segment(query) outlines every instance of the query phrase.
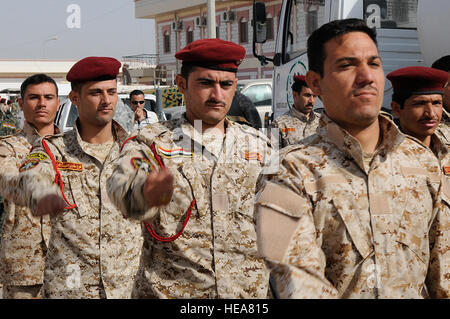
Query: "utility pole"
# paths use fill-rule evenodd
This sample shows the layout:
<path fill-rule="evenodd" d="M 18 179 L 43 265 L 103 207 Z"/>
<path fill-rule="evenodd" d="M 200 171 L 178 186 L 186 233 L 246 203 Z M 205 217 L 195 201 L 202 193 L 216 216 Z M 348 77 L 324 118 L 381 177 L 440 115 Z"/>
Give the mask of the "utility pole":
<path fill-rule="evenodd" d="M 216 38 L 216 17 L 215 12 L 216 14 L 215 5 L 215 0 L 207 0 L 207 38 Z"/>

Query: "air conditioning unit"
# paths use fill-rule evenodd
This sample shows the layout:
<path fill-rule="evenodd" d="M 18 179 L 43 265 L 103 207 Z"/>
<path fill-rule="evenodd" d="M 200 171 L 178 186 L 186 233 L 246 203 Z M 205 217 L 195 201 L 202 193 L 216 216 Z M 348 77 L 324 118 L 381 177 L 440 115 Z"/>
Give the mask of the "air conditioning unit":
<path fill-rule="evenodd" d="M 202 16 L 201 19 L 201 27 L 206 27 L 207 25 L 207 18 L 206 16 Z"/>
<path fill-rule="evenodd" d="M 174 20 L 172 23 L 172 30 L 175 31 L 182 31 L 183 29 L 183 21 L 178 20 Z"/>
<path fill-rule="evenodd" d="M 235 12 L 229 10 L 224 12 L 222 17 L 222 21 L 227 22 L 231 22 L 235 20 Z"/>
<path fill-rule="evenodd" d="M 205 16 L 199 16 L 195 18 L 194 23 L 196 27 L 206 27 L 207 23 L 207 17 Z"/>
<path fill-rule="evenodd" d="M 194 23 L 195 27 L 200 27 L 201 25 L 201 18 L 202 17 L 198 16 L 194 19 Z"/>

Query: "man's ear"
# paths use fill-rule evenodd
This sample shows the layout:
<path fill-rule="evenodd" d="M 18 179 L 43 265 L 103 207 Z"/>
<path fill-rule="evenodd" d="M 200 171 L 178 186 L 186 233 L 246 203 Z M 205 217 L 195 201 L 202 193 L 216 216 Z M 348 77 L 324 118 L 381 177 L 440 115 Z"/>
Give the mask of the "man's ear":
<path fill-rule="evenodd" d="M 19 106 L 22 111 L 23 111 L 23 101 L 24 103 L 23 98 L 19 98 L 18 101 Z"/>
<path fill-rule="evenodd" d="M 400 113 L 401 107 L 399 103 L 392 101 L 391 104 L 391 108 L 393 112 L 396 117 L 400 118 Z"/>
<path fill-rule="evenodd" d="M 69 93 L 69 96 L 68 96 L 72 103 L 73 104 L 77 106 L 79 105 L 80 99 L 80 94 L 77 92 L 73 90 Z"/>
<path fill-rule="evenodd" d="M 175 81 L 179 91 L 180 91 L 180 93 L 184 94 L 186 90 L 187 86 L 187 84 L 186 79 L 179 74 L 177 74 L 176 77 Z"/>
<path fill-rule="evenodd" d="M 314 71 L 308 71 L 305 77 L 306 82 L 308 86 L 313 92 L 315 95 L 320 96 L 321 94 L 321 89 L 320 82 L 321 78 L 319 74 Z"/>
<path fill-rule="evenodd" d="M 58 99 L 58 103 L 57 112 L 58 112 L 61 106 L 61 102 L 59 98 Z"/>

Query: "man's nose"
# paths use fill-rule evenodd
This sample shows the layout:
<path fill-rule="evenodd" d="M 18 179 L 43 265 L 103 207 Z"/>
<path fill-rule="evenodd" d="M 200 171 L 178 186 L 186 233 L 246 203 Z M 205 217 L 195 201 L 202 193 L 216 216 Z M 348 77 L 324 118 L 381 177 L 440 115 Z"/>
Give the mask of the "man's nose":
<path fill-rule="evenodd" d="M 363 63 L 357 67 L 357 77 L 356 79 L 358 84 L 362 85 L 366 85 L 374 82 L 374 73 L 373 69 L 367 64 Z"/>
<path fill-rule="evenodd" d="M 111 102 L 110 96 L 109 96 L 108 92 L 103 92 L 102 95 L 102 99 L 104 103 L 109 105 Z"/>
<path fill-rule="evenodd" d="M 38 106 L 45 106 L 46 104 L 46 100 L 44 96 L 40 96 L 38 100 Z"/>
<path fill-rule="evenodd" d="M 212 88 L 211 97 L 215 98 L 216 100 L 221 101 L 223 100 L 223 95 L 222 88 L 220 84 L 221 83 L 215 83 Z"/>

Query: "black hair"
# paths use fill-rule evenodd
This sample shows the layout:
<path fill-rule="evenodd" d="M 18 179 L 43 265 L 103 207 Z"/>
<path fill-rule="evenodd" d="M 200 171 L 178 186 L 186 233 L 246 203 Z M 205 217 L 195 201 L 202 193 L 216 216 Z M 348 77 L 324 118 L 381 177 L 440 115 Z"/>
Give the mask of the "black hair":
<path fill-rule="evenodd" d="M 447 72 L 450 72 L 450 55 L 447 55 L 440 58 L 433 63 L 431 67 L 437 69 Z"/>
<path fill-rule="evenodd" d="M 188 85 L 188 78 L 190 74 L 191 73 L 195 70 L 196 66 L 196 65 L 189 63 L 187 63 L 183 62 L 181 67 L 180 74 L 186 81 L 186 89 Z"/>
<path fill-rule="evenodd" d="M 403 109 L 405 101 L 413 95 L 411 92 L 396 92 L 394 91 L 392 95 L 392 101 L 397 103 L 400 105 L 400 109 Z"/>
<path fill-rule="evenodd" d="M 307 83 L 303 81 L 294 81 L 294 82 L 291 87 L 293 91 L 298 92 L 296 93 L 300 93 L 302 89 L 302 87 L 308 87 Z"/>
<path fill-rule="evenodd" d="M 324 62 L 326 58 L 324 46 L 330 40 L 351 32 L 362 32 L 367 34 L 372 39 L 377 47 L 376 30 L 368 27 L 366 23 L 362 19 L 350 18 L 351 19 L 335 20 L 323 25 L 312 33 L 309 37 L 307 43 L 307 50 L 309 69 L 317 73 L 322 77 L 324 73 Z"/>
<path fill-rule="evenodd" d="M 54 79 L 47 75 L 42 73 L 38 74 L 35 74 L 31 76 L 24 80 L 24 81 L 21 85 L 20 89 L 20 93 L 22 98 L 25 98 L 26 89 L 31 85 L 35 85 L 43 83 L 50 83 L 54 85 L 56 90 L 56 96 L 58 96 L 58 87 Z"/>
<path fill-rule="evenodd" d="M 143 91 L 139 90 L 133 90 L 130 94 L 130 99 L 131 101 L 132 96 L 141 95 L 145 95 Z"/>

